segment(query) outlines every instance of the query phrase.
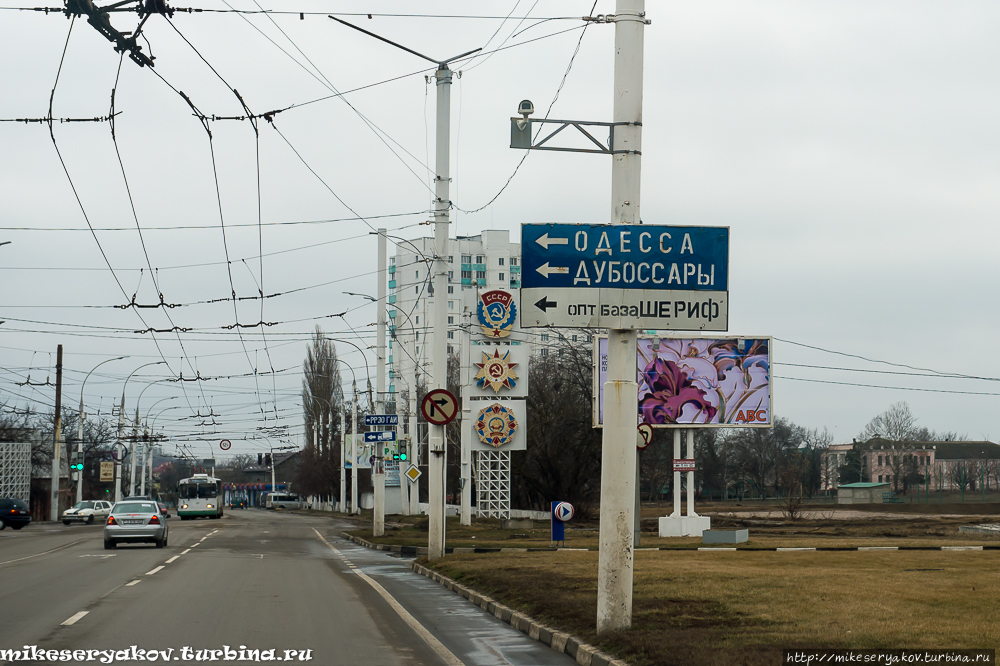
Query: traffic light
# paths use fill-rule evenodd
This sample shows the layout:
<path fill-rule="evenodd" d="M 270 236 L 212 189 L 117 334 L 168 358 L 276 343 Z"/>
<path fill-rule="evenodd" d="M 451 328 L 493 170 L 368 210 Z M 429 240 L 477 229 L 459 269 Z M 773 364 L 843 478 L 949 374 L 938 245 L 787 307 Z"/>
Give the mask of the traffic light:
<path fill-rule="evenodd" d="M 407 454 L 404 452 L 403 452 L 399 454 L 399 460 L 404 461 L 406 461 L 408 457 L 407 458 Z"/>
<path fill-rule="evenodd" d="M 393 461 L 397 461 L 401 460 L 401 455 L 397 453 L 394 453 L 392 457 Z"/>
<path fill-rule="evenodd" d="M 71 454 L 70 471 L 78 472 L 82 472 L 83 468 L 83 458 L 82 453 L 78 452 L 72 452 Z"/>

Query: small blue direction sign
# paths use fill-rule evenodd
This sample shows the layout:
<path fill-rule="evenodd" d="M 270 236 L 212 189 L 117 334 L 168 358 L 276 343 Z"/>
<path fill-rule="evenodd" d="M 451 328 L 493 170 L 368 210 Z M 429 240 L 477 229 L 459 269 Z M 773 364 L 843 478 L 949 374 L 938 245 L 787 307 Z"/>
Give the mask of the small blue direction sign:
<path fill-rule="evenodd" d="M 374 432 L 364 432 L 364 442 L 368 443 L 373 442 L 387 442 L 396 440 L 396 431 L 378 431 Z"/>
<path fill-rule="evenodd" d="M 364 415 L 364 425 L 369 427 L 374 426 L 398 426 L 398 415 L 392 414 L 384 415 L 372 414 Z"/>
<path fill-rule="evenodd" d="M 625 329 L 728 330 L 728 265 L 729 227 L 689 227 L 645 225 L 523 224 L 522 229 L 521 326 L 594 327 Z"/>

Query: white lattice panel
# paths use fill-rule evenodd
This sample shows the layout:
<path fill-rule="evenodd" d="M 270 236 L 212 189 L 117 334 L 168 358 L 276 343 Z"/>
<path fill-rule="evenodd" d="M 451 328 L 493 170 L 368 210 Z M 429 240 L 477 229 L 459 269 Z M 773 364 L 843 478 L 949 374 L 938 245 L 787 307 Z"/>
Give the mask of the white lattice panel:
<path fill-rule="evenodd" d="M 491 518 L 510 519 L 510 453 L 506 451 L 478 451 L 477 456 L 477 481 L 476 485 L 478 516 Z"/>
<path fill-rule="evenodd" d="M 20 498 L 28 502 L 30 490 L 30 455 L 31 447 L 29 443 L 0 442 L 0 497 L 9 497 Z"/>

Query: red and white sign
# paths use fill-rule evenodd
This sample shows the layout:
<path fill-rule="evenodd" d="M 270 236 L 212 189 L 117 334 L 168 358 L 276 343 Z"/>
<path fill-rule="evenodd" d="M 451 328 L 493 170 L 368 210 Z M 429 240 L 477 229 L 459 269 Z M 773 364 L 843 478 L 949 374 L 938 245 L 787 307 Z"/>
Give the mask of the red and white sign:
<path fill-rule="evenodd" d="M 637 436 L 637 447 L 640 451 L 646 449 L 651 443 L 653 433 L 653 429 L 651 425 L 647 423 L 642 423 L 637 428 L 638 433 Z"/>
<path fill-rule="evenodd" d="M 673 472 L 680 472 L 695 471 L 696 468 L 695 459 L 673 459 Z"/>
<path fill-rule="evenodd" d="M 225 439 L 220 442 L 220 448 L 223 450 L 229 450 L 231 447 L 231 441 L 227 439 Z"/>
<path fill-rule="evenodd" d="M 559 502 L 553 510 L 554 517 L 561 522 L 567 522 L 573 518 L 575 511 L 573 506 L 567 502 Z"/>
<path fill-rule="evenodd" d="M 452 393 L 445 389 L 436 389 L 427 393 L 421 403 L 421 412 L 427 421 L 435 425 L 445 425 L 455 419 L 458 409 L 458 401 Z"/>

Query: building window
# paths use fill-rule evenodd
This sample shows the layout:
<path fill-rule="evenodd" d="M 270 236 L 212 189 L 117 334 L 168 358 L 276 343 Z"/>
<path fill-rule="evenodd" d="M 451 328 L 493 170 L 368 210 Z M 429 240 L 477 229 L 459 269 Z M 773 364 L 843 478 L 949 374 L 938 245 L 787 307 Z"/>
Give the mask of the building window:
<path fill-rule="evenodd" d="M 578 336 L 574 334 L 574 335 L 571 336 L 571 341 L 573 342 L 577 342 L 578 338 Z"/>
<path fill-rule="evenodd" d="M 883 464 L 883 458 L 880 454 L 878 457 L 878 465 L 881 467 Z"/>
<path fill-rule="evenodd" d="M 448 316 L 447 319 L 448 324 L 454 324 L 454 317 L 452 316 Z"/>
<path fill-rule="evenodd" d="M 448 345 L 447 348 L 447 353 L 451 354 L 454 353 L 454 349 L 452 345 Z"/>
<path fill-rule="evenodd" d="M 448 301 L 448 309 L 454 309 L 454 301 Z"/>
<path fill-rule="evenodd" d="M 470 270 L 462 270 L 461 273 L 461 278 L 464 279 L 471 279 L 472 277 L 472 271 Z"/>
<path fill-rule="evenodd" d="M 416 324 L 419 324 L 419 316 L 420 315 L 416 316 L 415 321 Z"/>
<path fill-rule="evenodd" d="M 415 346 L 415 354 L 418 355 L 419 355 L 420 351 L 420 349 L 418 345 L 416 348 Z"/>
<path fill-rule="evenodd" d="M 505 276 L 503 272 L 500 272 L 499 275 L 499 280 L 502 281 L 505 279 Z"/>
<path fill-rule="evenodd" d="M 415 271 L 415 279 L 419 279 L 419 271 Z"/>
<path fill-rule="evenodd" d="M 484 263 L 484 256 L 482 255 L 478 255 L 477 254 L 475 263 L 480 264 Z"/>
<path fill-rule="evenodd" d="M 883 475 L 878 475 L 878 482 L 880 482 L 881 483 L 883 479 Z"/>
<path fill-rule="evenodd" d="M 415 340 L 419 340 L 419 331 L 416 331 L 415 334 Z"/>
<path fill-rule="evenodd" d="M 415 293 L 419 295 L 419 287 L 417 286 L 415 286 Z"/>
<path fill-rule="evenodd" d="M 486 272 L 484 271 L 476 271 L 476 279 L 486 279 Z"/>
<path fill-rule="evenodd" d="M 544 333 L 540 335 L 540 340 L 543 342 L 548 342 L 549 340 L 549 335 L 548 333 Z"/>
<path fill-rule="evenodd" d="M 449 280 L 453 279 L 454 275 L 454 271 L 450 270 L 448 272 L 448 278 Z"/>
<path fill-rule="evenodd" d="M 464 262 L 465 264 L 472 263 L 472 256 L 470 255 L 462 255 L 461 259 L 463 264 Z"/>
<path fill-rule="evenodd" d="M 513 266 L 517 266 L 518 264 L 518 260 L 516 257 L 512 257 L 510 260 L 510 265 Z"/>
<path fill-rule="evenodd" d="M 447 287 L 447 291 L 449 294 L 453 294 L 454 292 L 454 287 L 450 285 Z"/>
<path fill-rule="evenodd" d="M 505 263 L 505 259 L 503 257 L 499 257 L 501 258 L 498 258 L 498 265 L 500 266 L 504 266 Z"/>
<path fill-rule="evenodd" d="M 452 331 L 448 331 L 447 334 L 447 338 L 450 339 L 454 339 L 454 332 Z"/>
<path fill-rule="evenodd" d="M 449 255 L 448 257 L 448 261 L 449 263 L 453 263 L 453 255 Z"/>
<path fill-rule="evenodd" d="M 544 348 L 540 350 L 540 355 L 543 356 L 548 356 L 548 352 L 549 350 L 545 348 Z"/>

